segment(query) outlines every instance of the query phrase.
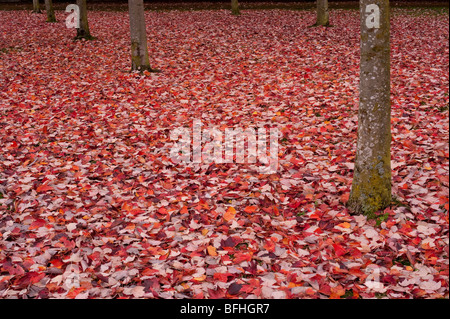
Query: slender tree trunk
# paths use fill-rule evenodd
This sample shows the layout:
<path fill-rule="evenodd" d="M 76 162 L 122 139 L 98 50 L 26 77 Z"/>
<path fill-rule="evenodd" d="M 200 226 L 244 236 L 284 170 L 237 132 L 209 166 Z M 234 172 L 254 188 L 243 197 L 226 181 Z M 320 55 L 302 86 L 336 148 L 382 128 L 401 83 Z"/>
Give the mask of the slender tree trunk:
<path fill-rule="evenodd" d="M 40 7 L 39 0 L 33 0 L 33 11 L 31 12 L 36 13 L 42 13 L 40 9 Z"/>
<path fill-rule="evenodd" d="M 231 0 L 231 10 L 233 15 L 240 15 L 240 12 L 238 0 Z"/>
<path fill-rule="evenodd" d="M 131 41 L 131 50 L 132 70 L 136 70 L 142 72 L 146 70 L 152 72 L 150 71 L 155 71 L 150 67 L 147 43 L 147 41 L 144 8 L 143 0 L 128 0 L 129 8 L 130 29 Z"/>
<path fill-rule="evenodd" d="M 358 121 L 358 135 L 353 182 L 348 205 L 349 209 L 355 213 L 362 213 L 370 218 L 375 217 L 374 213 L 387 207 L 391 202 L 391 168 L 390 164 L 391 124 L 390 118 L 391 114 L 390 93 L 390 31 L 389 0 L 360 0 L 361 19 L 360 66 L 360 95 Z"/>
<path fill-rule="evenodd" d="M 93 38 L 90 33 L 87 14 L 87 9 L 86 0 L 77 0 L 76 2 L 80 9 L 80 17 L 79 15 L 80 28 L 77 28 L 77 32 L 76 39 L 85 39 L 89 40 L 93 39 Z"/>
<path fill-rule="evenodd" d="M 329 15 L 328 4 L 328 0 L 317 0 L 317 18 L 316 22 L 313 26 L 329 26 Z"/>
<path fill-rule="evenodd" d="M 45 0 L 45 4 L 47 17 L 47 22 L 56 22 L 56 19 L 53 7 L 52 0 Z"/>

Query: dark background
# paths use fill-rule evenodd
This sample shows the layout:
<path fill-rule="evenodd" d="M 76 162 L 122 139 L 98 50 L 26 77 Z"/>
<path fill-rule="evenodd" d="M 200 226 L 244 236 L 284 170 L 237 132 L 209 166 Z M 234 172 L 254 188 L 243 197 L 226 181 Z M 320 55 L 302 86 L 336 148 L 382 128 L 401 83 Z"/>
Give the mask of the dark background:
<path fill-rule="evenodd" d="M 145 3 L 188 3 L 197 2 L 220 3 L 227 3 L 232 1 L 216 0 L 209 1 L 193 0 L 161 0 L 157 1 L 153 0 L 144 0 Z M 268 1 L 262 0 L 239 0 L 239 3 L 265 2 L 276 3 L 287 3 L 291 2 L 304 3 L 314 3 L 316 0 L 272 0 Z M 435 0 L 431 1 L 417 0 L 391 0 L 392 4 L 399 3 L 405 4 L 412 3 L 421 3 L 425 4 L 427 3 L 431 4 L 436 3 L 447 4 L 448 6 L 449 0 Z M 118 3 L 127 3 L 127 0 L 87 0 L 88 3 L 103 3 L 107 2 Z M 0 0 L 0 2 L 7 3 L 5 2 L 22 3 L 32 3 L 32 0 Z M 336 2 L 350 2 L 359 3 L 359 0 L 348 0 L 344 1 L 340 0 L 327 0 L 331 3 Z M 60 2 L 64 3 L 71 2 L 66 0 L 53 0 L 54 4 Z M 41 3 L 44 4 L 44 0 L 40 0 Z M 75 3 L 75 0 L 71 1 Z"/>

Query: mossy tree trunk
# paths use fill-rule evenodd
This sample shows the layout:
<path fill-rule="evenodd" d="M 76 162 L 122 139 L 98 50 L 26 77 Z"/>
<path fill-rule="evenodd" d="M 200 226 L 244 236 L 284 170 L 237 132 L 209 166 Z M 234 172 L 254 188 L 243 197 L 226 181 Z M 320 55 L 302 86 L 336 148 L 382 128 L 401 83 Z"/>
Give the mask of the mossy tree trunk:
<path fill-rule="evenodd" d="M 328 4 L 328 0 L 317 0 L 317 15 L 316 22 L 313 26 L 329 26 L 329 15 Z"/>
<path fill-rule="evenodd" d="M 148 52 L 146 30 L 144 10 L 144 5 L 143 0 L 128 0 L 129 10 L 130 27 L 131 45 L 131 49 L 132 71 L 137 71 L 142 72 L 147 70 L 151 72 L 156 70 L 152 69 L 150 65 Z"/>
<path fill-rule="evenodd" d="M 76 2 L 79 8 L 80 8 L 79 23 L 80 28 L 77 28 L 77 32 L 76 39 L 85 39 L 89 40 L 93 39 L 93 38 L 90 33 L 87 14 L 87 7 L 86 0 L 77 0 Z"/>
<path fill-rule="evenodd" d="M 56 19 L 53 7 L 52 0 L 45 0 L 45 5 L 47 17 L 47 22 L 56 22 Z"/>
<path fill-rule="evenodd" d="M 357 146 L 353 181 L 348 204 L 349 209 L 354 213 L 366 215 L 370 218 L 375 217 L 374 213 L 387 207 L 391 202 L 391 168 L 390 163 L 391 125 L 390 82 L 390 31 L 389 0 L 360 0 L 361 19 L 360 64 L 360 83 Z"/>
<path fill-rule="evenodd" d="M 33 11 L 31 12 L 36 13 L 42 13 L 40 9 L 40 5 L 39 0 L 33 0 Z"/>
<path fill-rule="evenodd" d="M 240 15 L 240 12 L 238 0 L 231 0 L 231 11 L 233 15 Z"/>

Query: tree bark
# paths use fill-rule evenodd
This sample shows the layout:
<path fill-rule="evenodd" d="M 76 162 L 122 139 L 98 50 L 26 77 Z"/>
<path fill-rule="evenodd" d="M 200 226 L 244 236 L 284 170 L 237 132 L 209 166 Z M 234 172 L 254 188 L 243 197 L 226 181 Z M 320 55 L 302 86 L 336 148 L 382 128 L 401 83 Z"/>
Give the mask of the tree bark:
<path fill-rule="evenodd" d="M 80 9 L 80 17 L 79 15 L 80 28 L 77 28 L 77 32 L 76 39 L 85 39 L 89 40 L 93 39 L 93 38 L 90 33 L 87 15 L 87 7 L 86 0 L 77 0 L 76 2 Z"/>
<path fill-rule="evenodd" d="M 56 22 L 56 19 L 53 7 L 52 0 L 45 0 L 45 4 L 47 17 L 47 22 Z"/>
<path fill-rule="evenodd" d="M 328 0 L 317 0 L 317 18 L 316 22 L 313 26 L 329 26 L 329 15 L 328 4 Z"/>
<path fill-rule="evenodd" d="M 353 181 L 348 204 L 349 209 L 355 213 L 366 215 L 370 218 L 376 217 L 374 213 L 387 207 L 391 202 L 391 156 L 390 152 L 391 134 L 390 75 L 390 29 L 389 0 L 360 0 L 361 19 L 360 64 L 360 84 L 357 146 Z"/>
<path fill-rule="evenodd" d="M 231 0 L 231 10 L 233 15 L 240 15 L 240 12 L 238 0 Z"/>
<path fill-rule="evenodd" d="M 42 13 L 40 9 L 40 7 L 39 0 L 33 0 L 33 11 L 31 12 L 36 13 Z"/>
<path fill-rule="evenodd" d="M 136 70 L 142 72 L 146 70 L 152 72 L 150 71 L 154 71 L 150 65 L 148 53 L 146 30 L 143 0 L 128 0 L 129 8 L 130 29 L 131 41 L 131 49 L 132 71 Z"/>

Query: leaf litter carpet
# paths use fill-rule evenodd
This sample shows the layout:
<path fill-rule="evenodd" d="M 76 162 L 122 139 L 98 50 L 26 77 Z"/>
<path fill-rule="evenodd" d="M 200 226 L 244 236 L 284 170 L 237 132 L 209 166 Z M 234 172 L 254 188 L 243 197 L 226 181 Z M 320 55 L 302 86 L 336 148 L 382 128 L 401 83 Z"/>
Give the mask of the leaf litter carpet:
<path fill-rule="evenodd" d="M 94 41 L 73 41 L 75 30 L 65 28 L 65 13 L 57 12 L 58 23 L 45 23 L 45 16 L 22 11 L 0 11 L 0 253 L 0 298 L 448 298 L 448 188 L 449 184 L 448 57 L 449 16 L 393 10 L 391 27 L 392 75 L 392 146 L 393 204 L 373 220 L 349 214 L 345 206 L 351 186 L 357 128 L 359 60 L 359 12 L 340 10 L 331 11 L 332 28 L 306 28 L 316 20 L 313 11 L 244 11 L 240 17 L 232 17 L 228 11 L 145 12 L 151 64 L 162 73 L 141 75 L 130 72 L 128 12 L 89 12 L 89 22 Z M 192 128 L 193 119 L 200 119 L 205 128 L 277 127 L 279 131 L 278 168 L 276 174 L 259 174 L 258 167 L 264 163 L 173 163 L 169 155 L 171 147 L 170 132 L 179 127 Z"/>

